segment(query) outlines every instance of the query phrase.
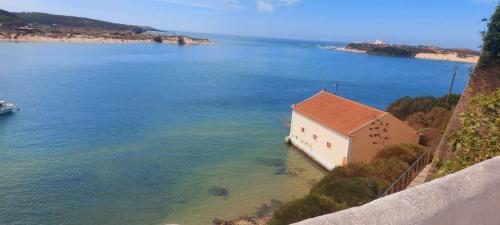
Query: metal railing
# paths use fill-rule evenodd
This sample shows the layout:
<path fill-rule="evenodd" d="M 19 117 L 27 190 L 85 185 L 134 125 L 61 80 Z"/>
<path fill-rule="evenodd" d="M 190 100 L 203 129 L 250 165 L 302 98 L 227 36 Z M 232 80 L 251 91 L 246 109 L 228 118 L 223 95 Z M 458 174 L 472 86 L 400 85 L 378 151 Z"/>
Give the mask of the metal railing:
<path fill-rule="evenodd" d="M 380 195 L 379 198 L 404 190 L 413 180 L 427 165 L 432 159 L 432 150 L 430 149 L 424 152 L 420 157 L 416 159 L 414 163 L 399 177 L 387 188 L 385 192 Z"/>

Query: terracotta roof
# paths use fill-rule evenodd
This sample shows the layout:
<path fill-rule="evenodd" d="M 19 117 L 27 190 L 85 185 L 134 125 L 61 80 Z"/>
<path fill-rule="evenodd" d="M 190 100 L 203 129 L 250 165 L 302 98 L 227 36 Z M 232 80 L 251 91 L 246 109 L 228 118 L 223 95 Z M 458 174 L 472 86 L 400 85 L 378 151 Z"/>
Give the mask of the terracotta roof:
<path fill-rule="evenodd" d="M 319 93 L 304 101 L 298 104 L 293 106 L 293 111 L 294 110 L 314 120 L 347 136 L 359 128 L 386 113 L 385 112 L 344 98 L 335 95 L 323 90 Z"/>

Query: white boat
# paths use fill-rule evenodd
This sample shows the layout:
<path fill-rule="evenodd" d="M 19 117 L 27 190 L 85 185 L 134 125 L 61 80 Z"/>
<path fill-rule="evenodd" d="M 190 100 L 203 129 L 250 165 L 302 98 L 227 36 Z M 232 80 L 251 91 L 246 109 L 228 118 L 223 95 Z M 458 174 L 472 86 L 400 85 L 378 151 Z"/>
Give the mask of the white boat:
<path fill-rule="evenodd" d="M 13 112 L 12 111 L 14 108 L 16 106 L 12 103 L 8 103 L 4 101 L 0 101 L 0 115 L 7 113 Z"/>

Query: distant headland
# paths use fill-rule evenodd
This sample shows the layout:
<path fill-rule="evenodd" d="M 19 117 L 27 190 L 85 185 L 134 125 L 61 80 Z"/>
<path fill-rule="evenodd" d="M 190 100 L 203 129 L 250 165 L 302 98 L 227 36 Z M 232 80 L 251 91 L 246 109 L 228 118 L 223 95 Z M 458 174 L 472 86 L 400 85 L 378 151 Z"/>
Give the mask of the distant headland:
<path fill-rule="evenodd" d="M 180 35 L 168 35 L 162 34 L 160 30 L 146 26 L 139 26 L 120 24 L 79 17 L 56 15 L 34 12 L 27 12 L 17 13 L 5 11 L 0 9 L 0 41 L 29 42 L 57 42 L 80 43 L 161 43 L 185 45 L 189 45 L 212 44 L 213 42 L 207 39 L 203 39 Z"/>
<path fill-rule="evenodd" d="M 365 53 L 373 55 L 389 56 L 413 58 L 436 60 L 441 60 L 462 62 L 471 63 L 477 63 L 480 55 L 480 52 L 468 49 L 458 48 L 441 48 L 433 46 L 426 46 L 418 45 L 420 46 L 401 45 L 387 44 L 382 41 L 378 40 L 373 43 L 351 43 L 342 48 L 335 48 L 334 50 L 354 52 L 357 53 Z"/>

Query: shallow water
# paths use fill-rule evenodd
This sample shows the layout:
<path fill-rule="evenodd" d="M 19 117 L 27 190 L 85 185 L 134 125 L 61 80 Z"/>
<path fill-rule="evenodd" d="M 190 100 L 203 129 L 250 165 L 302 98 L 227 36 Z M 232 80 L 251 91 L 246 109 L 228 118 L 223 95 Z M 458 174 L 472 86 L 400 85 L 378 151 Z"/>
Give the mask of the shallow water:
<path fill-rule="evenodd" d="M 233 218 L 254 213 L 257 207 L 274 199 L 285 201 L 306 194 L 313 183 L 323 176 L 324 172 L 299 153 L 284 146 L 283 138 L 288 132 L 281 124 L 281 118 L 290 115 L 290 106 L 314 94 L 326 86 L 330 91 L 335 80 L 340 80 L 339 94 L 381 109 L 394 100 L 405 95 L 442 95 L 447 92 L 453 64 L 459 66 L 454 92 L 461 92 L 468 78 L 468 64 L 438 61 L 373 56 L 324 50 L 316 45 L 336 45 L 332 43 L 227 37 L 216 36 L 217 45 L 184 47 L 155 44 L 104 45 L 100 44 L 0 43 L 0 97 L 17 103 L 21 111 L 0 117 L 0 224 L 153 224 L 176 223 L 194 225 L 210 224 L 213 218 Z M 211 196 L 208 189 L 221 186 L 229 191 L 228 196 Z M 282 174 L 284 167 L 299 172 L 295 177 Z"/>

